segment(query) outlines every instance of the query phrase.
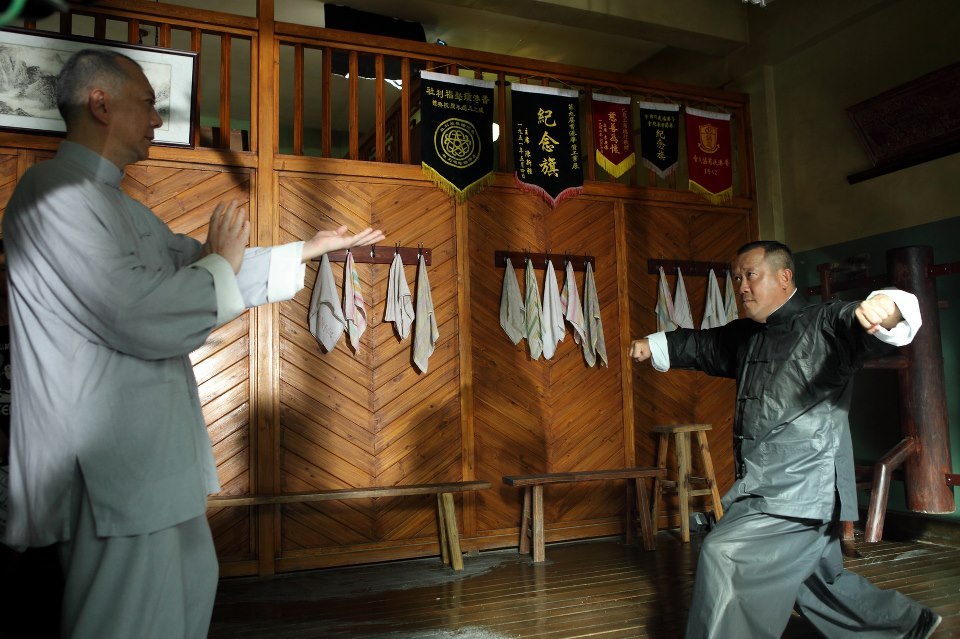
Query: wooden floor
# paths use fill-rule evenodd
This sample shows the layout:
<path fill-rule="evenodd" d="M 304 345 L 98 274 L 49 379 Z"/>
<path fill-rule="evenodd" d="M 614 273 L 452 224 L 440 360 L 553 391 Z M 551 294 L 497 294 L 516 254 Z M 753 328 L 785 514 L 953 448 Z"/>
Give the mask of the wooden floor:
<path fill-rule="evenodd" d="M 221 581 L 210 633 L 210 639 L 275 638 L 371 639 L 473 639 L 674 638 L 682 636 L 696 564 L 698 540 L 684 546 L 670 532 L 660 532 L 654 553 L 610 539 L 547 546 L 546 563 L 535 565 L 512 549 L 465 556 L 465 571 L 456 574 L 435 558 L 279 576 L 267 579 L 234 579 Z M 926 543 L 885 541 L 877 545 L 857 544 L 862 558 L 847 560 L 846 566 L 866 577 L 882 588 L 894 588 L 929 606 L 945 618 L 934 638 L 960 637 L 960 549 Z M 819 636 L 803 619 L 794 616 L 783 636 L 792 639 Z"/>

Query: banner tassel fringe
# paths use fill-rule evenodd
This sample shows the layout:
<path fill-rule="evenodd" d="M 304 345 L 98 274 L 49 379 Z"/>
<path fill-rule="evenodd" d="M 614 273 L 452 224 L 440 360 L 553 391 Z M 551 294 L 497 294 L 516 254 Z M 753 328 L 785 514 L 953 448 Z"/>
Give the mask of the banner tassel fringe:
<path fill-rule="evenodd" d="M 423 163 L 421 165 L 424 173 L 435 185 L 447 194 L 455 198 L 457 203 L 461 204 L 469 198 L 483 190 L 487 186 L 493 182 L 494 178 L 493 172 L 488 173 L 473 183 L 462 189 L 458 188 L 446 179 L 438 172 L 427 164 Z"/>
<path fill-rule="evenodd" d="M 712 192 L 690 179 L 689 184 L 690 191 L 697 193 L 707 199 L 711 204 L 720 205 L 730 202 L 733 196 L 732 186 L 724 190 L 717 193 Z"/>
<path fill-rule="evenodd" d="M 673 164 L 665 170 L 661 170 L 659 167 L 649 160 L 644 158 L 641 162 L 643 166 L 654 172 L 660 179 L 666 179 L 676 171 L 678 167 L 678 163 Z"/>
<path fill-rule="evenodd" d="M 596 150 L 596 163 L 614 178 L 620 178 L 622 175 L 635 166 L 635 154 L 632 153 L 619 163 L 615 164 L 600 152 L 600 150 Z"/>
<path fill-rule="evenodd" d="M 582 185 L 565 189 L 554 198 L 544 189 L 536 185 L 524 182 L 514 173 L 515 181 L 519 189 L 526 192 L 539 194 L 553 209 L 562 202 L 567 199 L 581 194 L 583 189 Z"/>

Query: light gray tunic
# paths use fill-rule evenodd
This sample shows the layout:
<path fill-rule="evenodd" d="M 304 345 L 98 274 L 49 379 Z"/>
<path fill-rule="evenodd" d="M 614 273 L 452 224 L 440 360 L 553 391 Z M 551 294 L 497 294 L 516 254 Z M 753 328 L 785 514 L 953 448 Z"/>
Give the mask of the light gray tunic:
<path fill-rule="evenodd" d="M 175 234 L 148 209 L 119 190 L 122 173 L 114 164 L 83 146 L 64 141 L 55 158 L 31 168 L 22 177 L 8 205 L 3 223 L 8 266 L 15 405 L 11 416 L 10 513 L 5 539 L 13 546 L 44 545 L 68 539 L 71 496 L 75 487 L 75 466 L 79 463 L 90 497 L 99 537 L 150 533 L 204 514 L 207 494 L 220 489 L 189 354 L 203 343 L 212 330 L 254 304 L 290 298 L 303 284 L 302 243 L 248 251 L 240 274 L 235 277 L 227 262 L 217 254 L 198 259 L 202 245 L 190 237 Z"/>

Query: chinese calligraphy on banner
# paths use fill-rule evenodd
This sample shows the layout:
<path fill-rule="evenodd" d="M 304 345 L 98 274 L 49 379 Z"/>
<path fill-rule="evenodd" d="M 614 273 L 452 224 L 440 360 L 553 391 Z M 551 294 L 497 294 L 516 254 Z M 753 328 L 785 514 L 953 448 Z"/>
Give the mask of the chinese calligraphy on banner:
<path fill-rule="evenodd" d="M 425 71 L 421 71 L 421 134 L 422 169 L 438 186 L 461 202 L 480 190 L 493 179 L 493 144 L 492 134 L 493 114 L 493 82 Z"/>
<path fill-rule="evenodd" d="M 639 102 L 641 161 L 643 165 L 652 170 L 663 180 L 677 169 L 679 154 L 679 105 L 662 103 Z"/>
<path fill-rule="evenodd" d="M 579 142 L 578 91 L 529 85 L 513 84 L 511 93 L 514 144 L 515 176 L 518 186 L 523 190 L 539 193 L 553 207 L 568 197 L 578 194 L 582 191 L 583 178 Z"/>
<path fill-rule="evenodd" d="M 592 93 L 592 113 L 597 165 L 615 178 L 619 178 L 635 165 L 631 101 L 629 97 L 605 95 Z"/>
<path fill-rule="evenodd" d="M 701 194 L 713 204 L 718 204 L 728 201 L 732 198 L 732 180 L 730 118 L 729 114 L 710 112 L 687 107 L 685 111 L 686 141 L 689 179 L 689 187 L 691 191 Z"/>

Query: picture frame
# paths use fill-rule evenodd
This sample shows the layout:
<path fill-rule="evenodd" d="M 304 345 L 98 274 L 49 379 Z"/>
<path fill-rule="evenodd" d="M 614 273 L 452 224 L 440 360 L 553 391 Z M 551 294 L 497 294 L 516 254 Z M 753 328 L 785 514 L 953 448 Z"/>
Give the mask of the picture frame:
<path fill-rule="evenodd" d="M 55 103 L 55 89 L 56 77 L 65 62 L 74 52 L 89 48 L 112 50 L 128 56 L 140 65 L 157 95 L 156 108 L 164 123 L 155 132 L 154 144 L 181 147 L 193 147 L 198 69 L 198 53 L 45 32 L 3 27 L 0 31 L 0 68 L 6 69 L 0 76 L 0 129 L 14 130 L 31 133 L 52 134 L 64 133 L 66 129 Z"/>

